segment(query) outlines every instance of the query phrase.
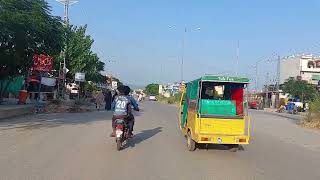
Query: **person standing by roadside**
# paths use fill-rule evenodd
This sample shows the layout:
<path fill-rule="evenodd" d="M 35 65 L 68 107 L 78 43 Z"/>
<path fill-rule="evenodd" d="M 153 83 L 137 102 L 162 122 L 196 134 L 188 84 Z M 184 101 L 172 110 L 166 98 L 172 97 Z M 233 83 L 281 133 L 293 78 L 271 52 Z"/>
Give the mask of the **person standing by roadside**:
<path fill-rule="evenodd" d="M 103 91 L 99 91 L 97 95 L 96 94 L 95 99 L 96 109 L 99 110 L 101 109 L 99 108 L 101 108 L 105 97 L 104 96 L 102 92 Z"/>
<path fill-rule="evenodd" d="M 105 95 L 105 109 L 109 111 L 111 110 L 112 96 L 110 89 L 109 91 L 108 89 Z"/>

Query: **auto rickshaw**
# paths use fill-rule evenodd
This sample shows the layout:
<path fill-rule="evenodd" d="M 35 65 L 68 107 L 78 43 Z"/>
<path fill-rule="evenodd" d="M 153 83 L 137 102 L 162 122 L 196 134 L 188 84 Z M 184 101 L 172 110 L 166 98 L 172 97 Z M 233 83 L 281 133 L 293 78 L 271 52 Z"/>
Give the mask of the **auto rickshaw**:
<path fill-rule="evenodd" d="M 237 77 L 217 76 L 207 75 L 186 84 L 186 88 L 183 90 L 180 102 L 180 116 L 179 121 L 180 129 L 187 138 L 187 147 L 189 151 L 194 151 L 198 144 L 221 144 L 229 146 L 233 150 L 237 150 L 240 144 L 249 144 L 250 136 L 250 119 L 248 113 L 248 104 L 246 94 L 246 89 L 249 83 L 249 79 Z"/>

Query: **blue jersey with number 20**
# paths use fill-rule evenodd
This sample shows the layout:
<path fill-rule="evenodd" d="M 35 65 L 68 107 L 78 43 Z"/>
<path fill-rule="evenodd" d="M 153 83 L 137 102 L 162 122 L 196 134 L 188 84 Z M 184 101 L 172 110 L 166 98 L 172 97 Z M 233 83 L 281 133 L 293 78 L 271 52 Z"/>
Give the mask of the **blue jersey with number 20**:
<path fill-rule="evenodd" d="M 114 108 L 114 115 L 128 115 L 128 111 L 129 99 L 125 96 L 119 96 L 113 101 L 115 101 Z"/>

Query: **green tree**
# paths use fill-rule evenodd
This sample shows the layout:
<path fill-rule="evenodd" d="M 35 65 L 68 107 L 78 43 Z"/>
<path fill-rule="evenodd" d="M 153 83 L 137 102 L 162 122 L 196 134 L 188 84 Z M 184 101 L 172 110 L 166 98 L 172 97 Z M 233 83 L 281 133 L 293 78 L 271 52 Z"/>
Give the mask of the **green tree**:
<path fill-rule="evenodd" d="M 284 93 L 287 93 L 291 95 L 292 96 L 300 98 L 302 102 L 312 100 L 315 96 L 317 92 L 316 88 L 311 83 L 310 85 L 307 81 L 301 80 L 297 80 L 294 78 L 289 78 L 281 87 Z"/>
<path fill-rule="evenodd" d="M 79 27 L 71 25 L 65 28 L 65 40 L 66 38 L 65 45 L 65 51 L 66 67 L 71 71 L 67 74 L 69 78 L 73 78 L 76 72 L 82 72 L 86 73 L 86 80 L 97 82 L 102 82 L 103 80 L 102 75 L 99 73 L 104 70 L 105 63 L 99 60 L 99 58 L 96 53 L 93 53 L 91 49 L 94 41 L 90 36 L 86 34 L 87 26 Z M 56 63 L 56 68 L 60 62 L 63 61 L 62 56 Z"/>
<path fill-rule="evenodd" d="M 155 84 L 153 83 L 148 85 L 147 85 L 145 89 L 145 92 L 150 95 L 152 94 L 153 95 L 158 95 L 159 93 L 159 84 Z"/>
<path fill-rule="evenodd" d="M 51 10 L 47 2 L 43 0 L 0 0 L 0 60 L 1 58 L 0 67 L 0 80 L 7 79 L 9 80 L 17 76 L 25 74 L 30 68 L 32 64 L 32 58 L 34 54 L 46 54 L 51 56 L 55 56 L 59 54 L 63 46 L 63 26 L 60 17 L 52 16 L 51 14 Z M 9 84 L 0 84 L 2 91 L 0 97 L 5 88 Z"/>

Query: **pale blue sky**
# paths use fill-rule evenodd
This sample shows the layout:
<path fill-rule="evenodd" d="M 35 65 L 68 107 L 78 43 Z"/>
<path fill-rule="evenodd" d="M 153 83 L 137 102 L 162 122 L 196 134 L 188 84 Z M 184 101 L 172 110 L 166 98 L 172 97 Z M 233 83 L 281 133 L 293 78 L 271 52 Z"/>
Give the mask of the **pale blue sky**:
<path fill-rule="evenodd" d="M 185 40 L 185 56 L 184 76 L 186 80 L 191 80 L 206 73 L 211 74 L 228 71 L 235 72 L 237 40 L 240 41 L 239 74 L 252 76 L 255 69 L 247 67 L 262 59 L 272 59 L 276 53 L 285 56 L 295 53 L 318 53 L 320 48 L 319 26 L 319 17 L 320 1 L 314 0 L 303 1 L 285 0 L 269 0 L 264 2 L 255 0 L 192 0 L 129 0 L 125 1 L 115 0 L 81 0 L 76 4 L 70 8 L 70 22 L 75 25 L 83 25 L 88 24 L 88 33 L 95 39 L 94 50 L 102 59 L 111 59 L 115 61 L 105 67 L 126 83 L 135 84 L 146 84 L 152 82 L 167 82 L 180 80 L 180 65 L 182 50 L 182 36 L 186 26 L 188 30 Z M 49 0 L 54 15 L 63 16 L 63 6 L 54 0 Z M 261 65 L 259 73 L 261 83 L 266 80 L 266 70 L 262 71 Z M 275 71 L 274 65 L 269 64 L 268 69 Z M 168 26 L 174 26 L 171 30 Z M 196 30 L 199 26 L 202 30 Z"/>

